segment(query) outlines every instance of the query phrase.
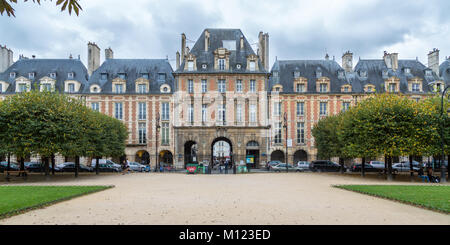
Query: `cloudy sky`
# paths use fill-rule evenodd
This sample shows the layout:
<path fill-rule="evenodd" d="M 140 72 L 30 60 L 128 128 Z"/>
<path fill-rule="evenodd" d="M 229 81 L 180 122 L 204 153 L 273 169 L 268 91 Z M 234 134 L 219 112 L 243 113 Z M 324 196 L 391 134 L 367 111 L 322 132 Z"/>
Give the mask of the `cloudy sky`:
<path fill-rule="evenodd" d="M 188 39 L 195 42 L 205 28 L 240 28 L 250 43 L 256 43 L 259 31 L 268 32 L 270 37 L 270 59 L 272 65 L 277 55 L 277 59 L 323 59 L 326 53 L 333 57 L 340 63 L 342 54 L 348 50 L 354 52 L 354 66 L 359 58 L 366 59 L 381 58 L 384 50 L 391 52 L 398 52 L 400 59 L 418 59 L 427 66 L 427 53 L 434 48 L 439 48 L 441 63 L 450 53 L 450 1 L 446 0 L 383 1 L 379 0 L 344 0 L 336 1 L 314 0 L 301 1 L 287 0 L 280 1 L 242 0 L 213 1 L 209 0 L 181 0 L 177 1 L 145 0 L 126 1 L 122 0 L 80 0 L 83 10 L 78 16 L 60 12 L 53 2 L 45 1 L 39 5 L 19 0 L 19 4 L 12 4 L 16 11 L 16 17 L 0 16 L 0 44 L 13 49 L 16 61 L 20 53 L 30 57 L 35 54 L 39 58 L 67 58 L 71 54 L 76 58 L 79 54 L 86 65 L 88 41 L 96 42 L 102 50 L 101 59 L 104 59 L 104 48 L 112 47 L 115 58 L 168 58 L 175 65 L 175 54 L 180 48 L 181 33 L 185 33 Z M 187 42 L 191 47 L 194 42 Z"/>

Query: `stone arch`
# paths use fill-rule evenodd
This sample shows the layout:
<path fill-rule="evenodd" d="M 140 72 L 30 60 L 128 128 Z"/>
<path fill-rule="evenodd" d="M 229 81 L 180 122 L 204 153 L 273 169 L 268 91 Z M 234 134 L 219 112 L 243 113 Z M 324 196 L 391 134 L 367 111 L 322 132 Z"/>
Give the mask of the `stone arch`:
<path fill-rule="evenodd" d="M 308 155 L 306 151 L 301 149 L 299 150 L 298 150 L 294 153 L 293 158 L 293 164 L 295 164 L 299 161 L 308 161 Z"/>

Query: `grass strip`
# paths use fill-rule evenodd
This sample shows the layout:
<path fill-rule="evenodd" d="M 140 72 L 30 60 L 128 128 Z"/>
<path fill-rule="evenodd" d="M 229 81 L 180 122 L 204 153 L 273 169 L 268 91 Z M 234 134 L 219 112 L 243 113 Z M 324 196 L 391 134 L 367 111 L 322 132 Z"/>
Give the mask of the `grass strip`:
<path fill-rule="evenodd" d="M 390 200 L 393 200 L 436 211 L 442 212 L 446 214 L 450 214 L 450 186 L 435 185 L 431 186 L 417 185 L 335 185 L 335 187 L 360 193 L 383 198 Z"/>
<path fill-rule="evenodd" d="M 31 210 L 48 206 L 60 202 L 84 195 L 100 191 L 114 187 L 115 186 L 11 186 L 0 186 L 0 219 L 23 213 Z"/>

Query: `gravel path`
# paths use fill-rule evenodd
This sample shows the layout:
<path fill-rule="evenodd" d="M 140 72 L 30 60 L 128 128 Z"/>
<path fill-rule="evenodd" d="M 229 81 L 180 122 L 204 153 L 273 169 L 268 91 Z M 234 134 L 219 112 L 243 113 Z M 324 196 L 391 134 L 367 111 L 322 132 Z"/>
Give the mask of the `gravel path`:
<path fill-rule="evenodd" d="M 320 173 L 267 173 L 240 175 L 200 175 L 148 173 L 134 173 L 125 175 L 82 176 L 78 179 L 69 178 L 51 182 L 56 185 L 115 185 L 115 188 L 66 201 L 41 209 L 28 212 L 24 214 L 0 220 L 0 224 L 169 224 L 208 224 L 331 224 L 439 224 L 450 225 L 450 215 L 440 213 L 396 202 L 364 195 L 349 191 L 333 188 L 333 184 L 389 184 L 385 181 L 369 179 L 363 181 L 359 178 Z M 403 182 L 394 184 L 411 184 Z M 38 185 L 47 183 L 33 183 Z"/>

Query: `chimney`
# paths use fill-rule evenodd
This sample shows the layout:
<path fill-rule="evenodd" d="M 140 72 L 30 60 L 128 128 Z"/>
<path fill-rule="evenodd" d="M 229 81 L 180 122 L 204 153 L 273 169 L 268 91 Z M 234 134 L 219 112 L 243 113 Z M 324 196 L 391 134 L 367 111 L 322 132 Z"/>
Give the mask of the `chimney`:
<path fill-rule="evenodd" d="M 328 52 L 325 57 L 325 61 L 326 59 L 328 62 L 329 58 Z"/>
<path fill-rule="evenodd" d="M 264 69 L 269 70 L 269 37 L 268 33 L 266 33 L 264 34 L 261 30 L 258 36 L 259 41 L 258 44 L 258 55 L 264 68 Z"/>
<path fill-rule="evenodd" d="M 347 51 L 347 52 L 343 54 L 342 59 L 342 65 L 343 69 L 347 72 L 352 72 L 353 70 L 353 63 L 352 65 L 353 59 L 353 53 L 352 53 L 349 51 Z"/>
<path fill-rule="evenodd" d="M 392 53 L 391 56 L 392 66 L 392 68 L 395 72 L 398 68 L 398 53 Z"/>
<path fill-rule="evenodd" d="M 181 36 L 181 63 L 183 62 L 186 54 L 186 37 L 184 33 L 182 33 Z"/>
<path fill-rule="evenodd" d="M 73 57 L 71 53 L 69 56 L 69 59 L 73 59 Z"/>
<path fill-rule="evenodd" d="M 100 49 L 97 45 L 97 44 L 89 42 L 88 45 L 88 71 L 89 77 L 100 65 Z"/>
<path fill-rule="evenodd" d="M 9 68 L 13 63 L 13 51 L 7 48 L 6 45 L 4 47 L 0 45 L 0 73 L 3 72 Z"/>
<path fill-rule="evenodd" d="M 176 69 L 178 70 L 180 66 L 180 54 L 177 50 L 176 55 Z"/>
<path fill-rule="evenodd" d="M 105 49 L 105 60 L 109 59 L 113 59 L 113 51 L 110 46 L 108 49 Z"/>
<path fill-rule="evenodd" d="M 438 75 L 439 75 L 439 50 L 435 48 L 433 50 L 429 52 L 428 57 L 428 68 L 429 68 Z"/>
<path fill-rule="evenodd" d="M 243 51 L 244 47 L 244 38 L 242 34 L 240 37 L 240 50 Z"/>
<path fill-rule="evenodd" d="M 208 30 L 205 30 L 205 44 L 204 42 L 205 48 L 205 52 L 208 52 L 208 50 L 210 43 L 210 34 Z"/>
<path fill-rule="evenodd" d="M 383 59 L 384 59 L 386 66 L 388 69 L 392 69 L 392 64 L 391 55 L 385 51 L 384 52 Z"/>

